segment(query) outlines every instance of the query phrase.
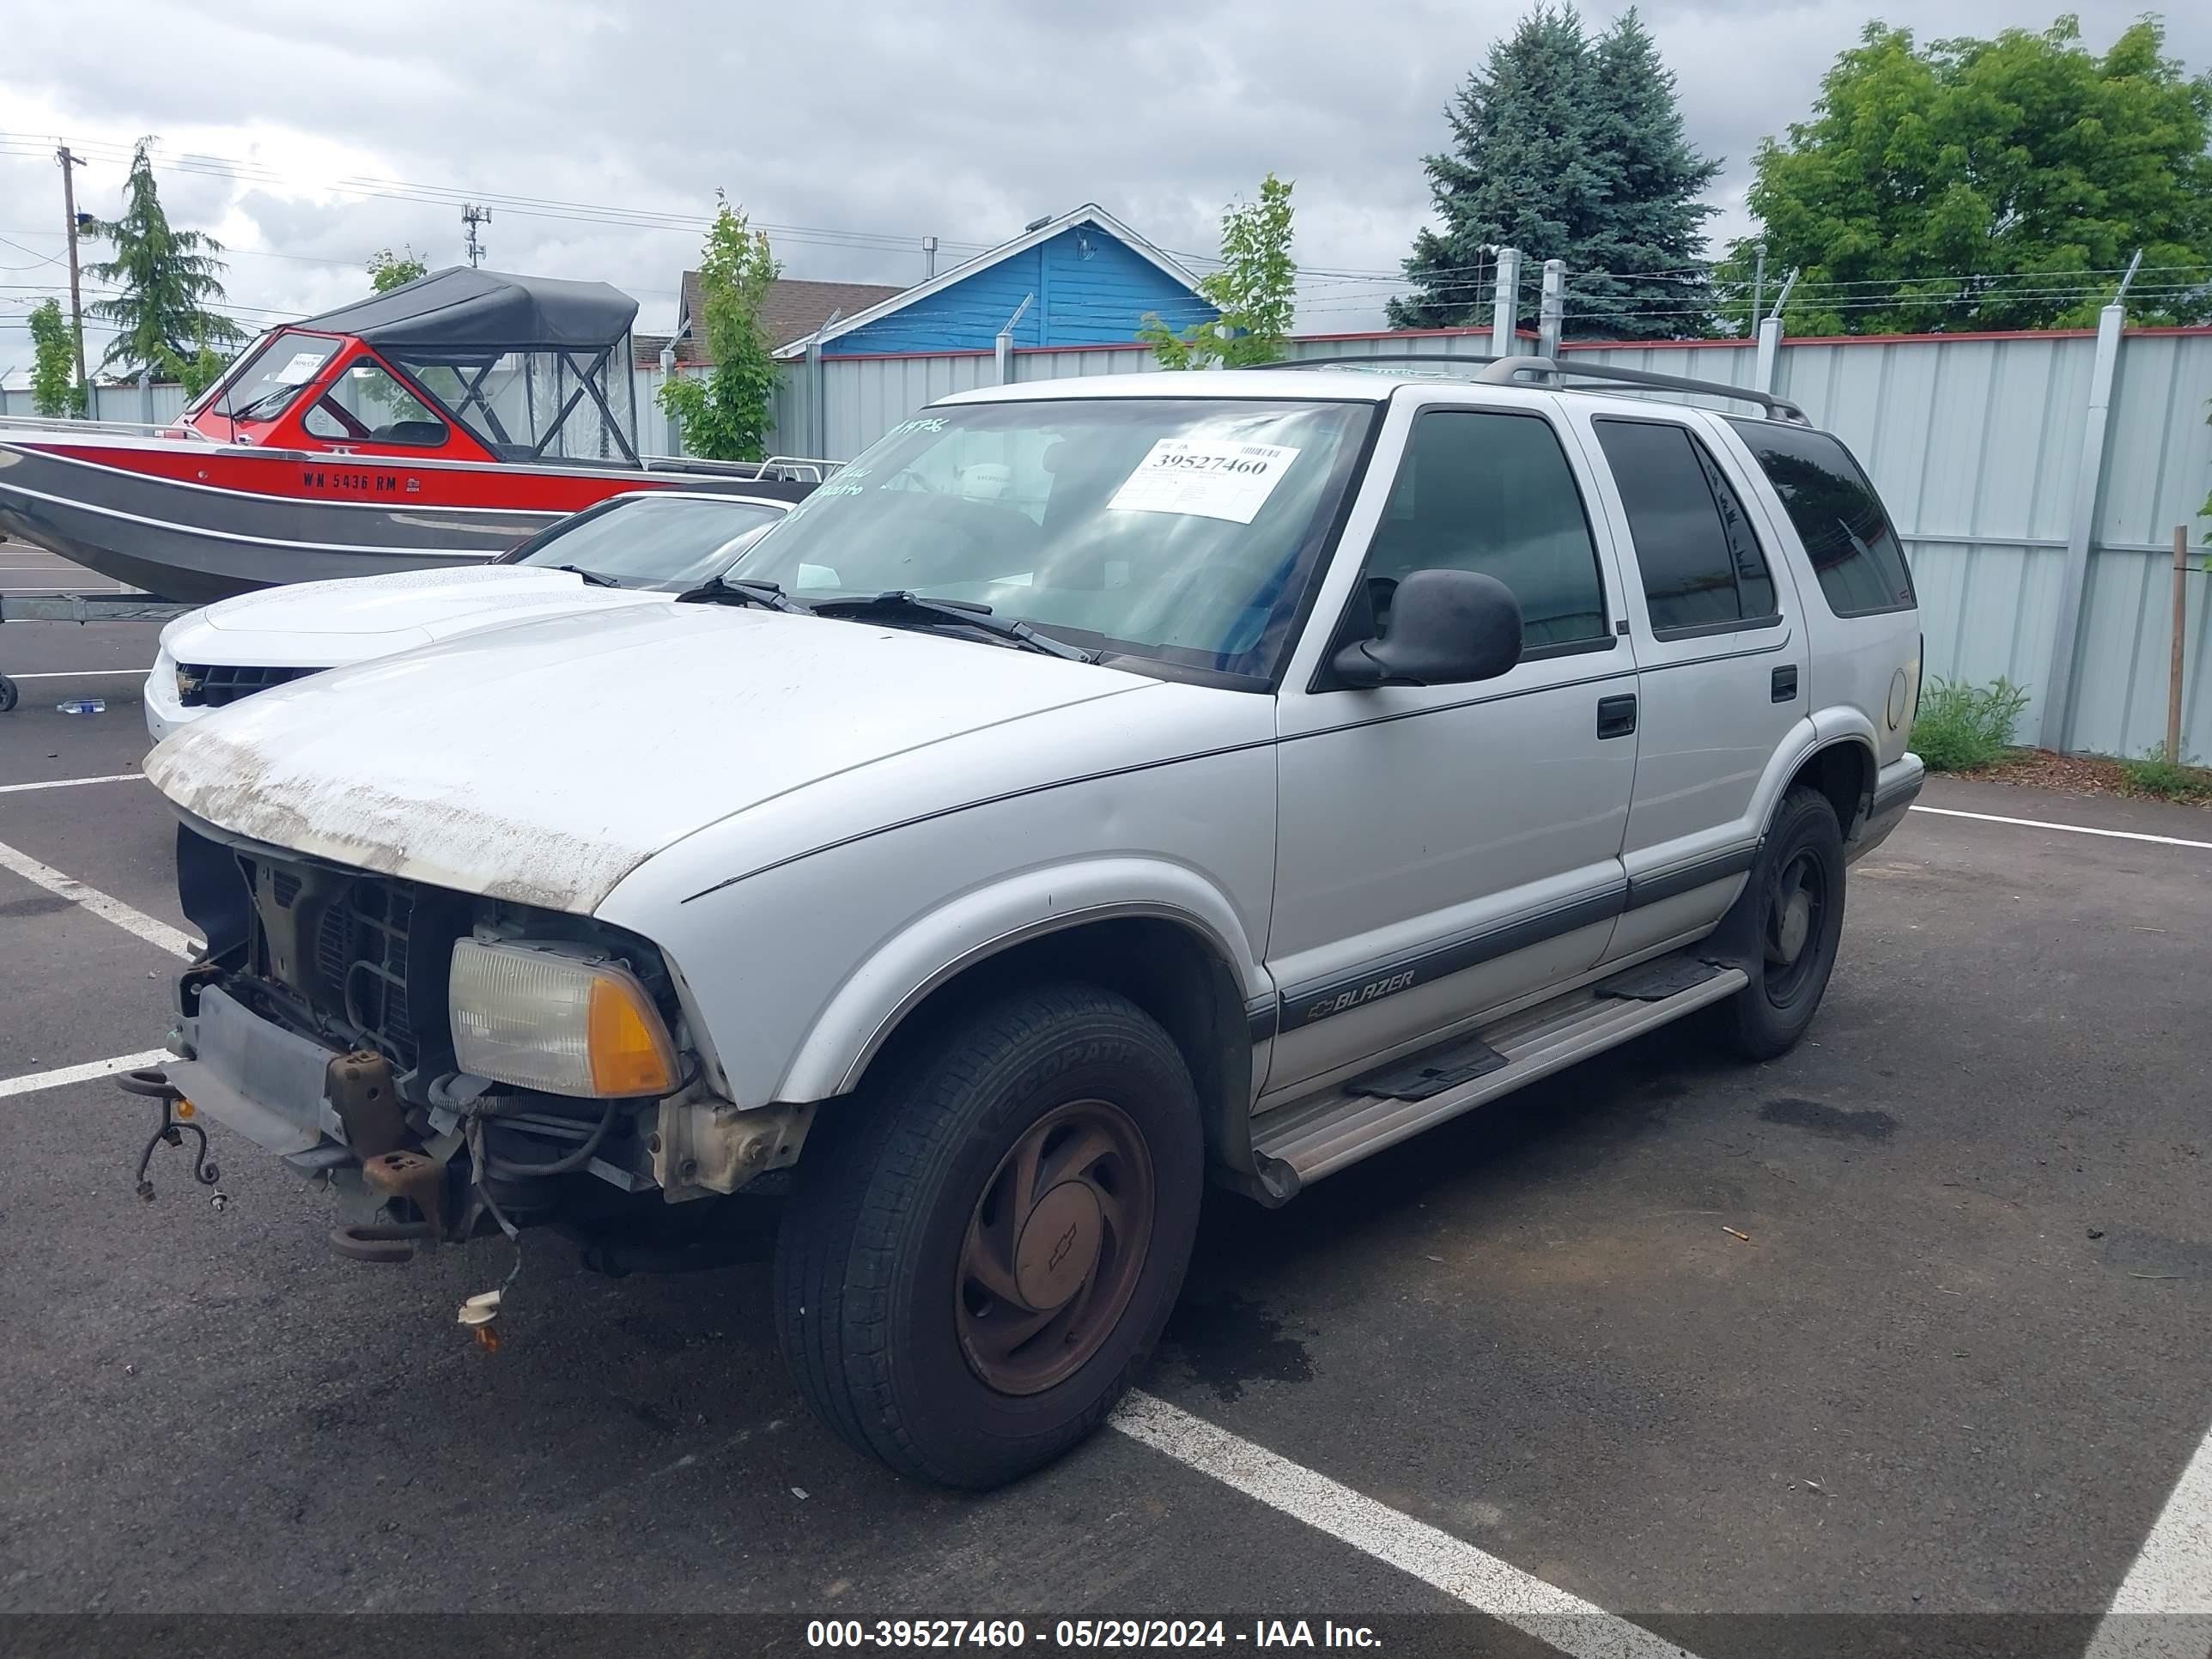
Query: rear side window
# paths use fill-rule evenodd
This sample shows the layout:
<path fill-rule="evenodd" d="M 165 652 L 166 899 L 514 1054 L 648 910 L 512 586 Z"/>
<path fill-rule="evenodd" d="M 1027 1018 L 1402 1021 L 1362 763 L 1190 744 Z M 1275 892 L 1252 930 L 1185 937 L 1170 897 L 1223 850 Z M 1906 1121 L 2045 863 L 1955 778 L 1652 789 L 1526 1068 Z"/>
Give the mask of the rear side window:
<path fill-rule="evenodd" d="M 1840 617 L 1910 608 L 1916 600 L 1904 551 L 1868 478 L 1842 443 L 1830 435 L 1784 422 L 1742 419 L 1730 421 L 1778 492 L 1810 557 L 1829 608 Z"/>
<path fill-rule="evenodd" d="M 1765 623 L 1778 615 L 1772 578 L 1741 501 L 1706 450 L 1686 428 L 1669 422 L 1601 418 L 1594 423 L 1626 509 L 1655 634 L 1662 637 Z"/>
<path fill-rule="evenodd" d="M 1611 645 L 1594 542 L 1577 487 L 1557 435 L 1548 422 L 1537 416 L 1475 410 L 1431 410 L 1419 414 L 1366 562 L 1369 597 L 1383 627 L 1396 583 L 1419 568 L 1457 568 L 1489 574 L 1505 583 L 1522 605 L 1528 651 Z"/>

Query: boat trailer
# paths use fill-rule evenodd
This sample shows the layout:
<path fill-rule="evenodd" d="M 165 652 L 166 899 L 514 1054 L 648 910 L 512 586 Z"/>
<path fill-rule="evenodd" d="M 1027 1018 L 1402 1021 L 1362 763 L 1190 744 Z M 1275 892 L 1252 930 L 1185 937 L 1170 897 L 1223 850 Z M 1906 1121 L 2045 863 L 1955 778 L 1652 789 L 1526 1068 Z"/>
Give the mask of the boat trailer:
<path fill-rule="evenodd" d="M 0 623 L 13 621 L 70 621 L 80 623 L 118 621 L 167 622 L 196 607 L 143 594 L 116 593 L 58 593 L 16 597 L 0 596 Z M 3 672 L 0 672 L 0 714 L 12 711 L 19 700 L 18 685 Z"/>

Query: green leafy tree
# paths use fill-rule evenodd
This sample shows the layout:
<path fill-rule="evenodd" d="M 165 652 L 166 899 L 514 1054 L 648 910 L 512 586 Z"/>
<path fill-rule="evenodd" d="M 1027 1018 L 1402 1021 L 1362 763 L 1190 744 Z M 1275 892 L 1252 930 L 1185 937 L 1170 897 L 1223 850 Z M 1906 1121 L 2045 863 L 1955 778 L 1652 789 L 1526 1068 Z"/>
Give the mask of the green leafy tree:
<path fill-rule="evenodd" d="M 93 234 L 113 246 L 114 258 L 88 267 L 95 281 L 120 285 L 120 293 L 94 301 L 87 309 L 118 325 L 119 332 L 102 357 L 99 368 L 128 374 L 149 366 L 155 374 L 189 381 L 203 356 L 245 338 L 243 330 L 214 308 L 222 299 L 221 244 L 201 233 L 173 228 L 161 205 L 148 154 L 150 138 L 138 142 L 125 184 L 123 211 L 116 220 L 95 222 Z"/>
<path fill-rule="evenodd" d="M 1174 330 L 1155 313 L 1145 313 L 1137 338 L 1152 347 L 1157 359 L 1164 368 L 1242 367 L 1279 360 L 1293 320 L 1297 268 L 1290 252 L 1293 232 L 1292 185 L 1271 173 L 1262 180 L 1257 202 L 1233 204 L 1224 212 L 1220 238 L 1222 268 L 1200 279 L 1197 290 L 1218 313 L 1218 318 Z"/>
<path fill-rule="evenodd" d="M 707 236 L 699 270 L 702 318 L 695 320 L 714 367 L 706 379 L 672 376 L 659 392 L 663 409 L 681 421 L 686 452 L 710 459 L 763 459 L 773 419 L 773 400 L 778 373 L 760 314 L 768 291 L 781 271 L 766 234 L 749 228 L 744 215 L 718 190 L 716 216 Z"/>
<path fill-rule="evenodd" d="M 86 413 L 85 392 L 76 381 L 74 334 L 57 301 L 50 298 L 32 308 L 27 322 L 34 351 L 31 388 L 34 410 L 40 416 L 82 416 Z"/>
<path fill-rule="evenodd" d="M 203 328 L 196 328 L 190 354 L 173 357 L 166 366 L 167 373 L 182 384 L 188 403 L 219 379 L 230 362 L 228 355 L 215 348 Z"/>
<path fill-rule="evenodd" d="M 1656 337 L 1702 330 L 1704 293 L 1699 269 L 1703 223 L 1712 210 L 1698 199 L 1719 168 L 1686 141 L 1673 76 L 1632 9 L 1593 41 L 1573 8 L 1540 2 L 1462 84 L 1446 112 L 1452 147 L 1425 161 L 1440 228 L 1419 231 L 1403 270 L 1415 290 L 1389 303 L 1394 328 L 1458 326 L 1486 322 L 1491 313 L 1498 247 L 1518 247 L 1526 259 L 1520 321 L 1534 324 L 1540 288 L 1527 276 L 1550 258 L 1566 262 L 1571 297 L 1565 331 L 1571 337 Z"/>
<path fill-rule="evenodd" d="M 1917 45 L 1911 31 L 1872 22 L 1826 74 L 1811 118 L 1759 147 L 1749 200 L 1769 252 L 1769 270 L 1801 268 L 1788 319 L 1802 334 L 2031 329 L 2089 324 L 2112 295 L 2119 270 L 2140 246 L 2145 267 L 2129 298 L 2138 321 L 2178 323 L 2212 318 L 2212 77 L 2191 77 L 2162 52 L 2162 27 L 2148 18 L 2129 27 L 2101 57 L 2082 46 L 2076 18 L 2063 15 L 2050 28 Z M 1723 276 L 1741 298 L 1756 236 L 1736 243 Z"/>
<path fill-rule="evenodd" d="M 382 294 L 420 278 L 428 273 L 428 263 L 415 252 L 410 245 L 404 245 L 397 253 L 389 246 L 380 249 L 368 259 L 366 268 L 374 293 Z"/>

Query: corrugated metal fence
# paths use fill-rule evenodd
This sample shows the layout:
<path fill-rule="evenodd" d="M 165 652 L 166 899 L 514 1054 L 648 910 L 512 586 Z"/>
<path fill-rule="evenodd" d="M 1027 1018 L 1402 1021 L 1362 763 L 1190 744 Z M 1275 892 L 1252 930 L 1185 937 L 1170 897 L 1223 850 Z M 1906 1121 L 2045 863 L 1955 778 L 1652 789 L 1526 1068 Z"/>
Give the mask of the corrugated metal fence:
<path fill-rule="evenodd" d="M 1909 548 L 1926 625 L 1928 673 L 1978 683 L 2002 675 L 2027 689 L 2032 701 L 2021 734 L 2077 750 L 2136 754 L 2163 740 L 2171 618 L 2171 532 L 2189 524 L 2200 568 L 2188 581 L 2185 749 L 2212 754 L 2212 574 L 2203 573 L 2199 510 L 2212 483 L 2212 330 L 2133 331 L 2120 338 L 2068 703 L 2063 720 L 2045 720 L 2098 342 L 2090 332 L 1784 342 L 1772 387 L 1851 445 L 1873 475 Z M 998 380 L 990 351 L 828 359 L 786 369 L 777 396 L 772 453 L 848 459 L 931 400 Z M 1570 357 L 1748 386 L 1757 373 L 1753 344 L 1732 342 L 1636 348 L 1569 346 Z M 1488 330 L 1300 338 L 1290 346 L 1294 359 L 1386 355 L 1480 356 L 1488 350 Z M 1011 363 L 1017 381 L 1158 371 L 1148 349 L 1118 346 L 1016 350 Z M 172 420 L 184 405 L 180 387 L 95 387 L 94 416 L 112 421 Z M 641 450 L 679 454 L 680 437 L 659 408 L 659 369 L 637 370 L 634 386 Z M 28 393 L 7 392 L 0 413 L 29 416 Z"/>
<path fill-rule="evenodd" d="M 90 391 L 88 414 L 91 419 L 108 422 L 158 423 L 172 421 L 181 413 L 186 401 L 182 386 L 173 383 L 156 383 L 143 390 L 135 385 L 116 386 L 94 385 Z M 27 388 L 0 391 L 0 416 L 27 419 L 37 416 L 31 393 Z"/>
<path fill-rule="evenodd" d="M 2171 613 L 2171 531 L 2184 523 L 2201 544 L 2198 512 L 2212 483 L 2212 330 L 2128 331 L 2120 340 L 2070 691 L 2063 720 L 2045 720 L 2097 341 L 2093 332 L 1783 342 L 1772 387 L 1849 443 L 1871 472 L 1909 549 L 1926 624 L 1928 673 L 1979 683 L 2003 675 L 2030 692 L 2020 735 L 2075 750 L 2135 755 L 2163 740 Z M 991 352 L 842 358 L 787 368 L 778 398 L 775 451 L 848 459 L 932 399 L 998 381 Z M 1741 386 L 1754 383 L 1756 351 L 1750 341 L 1638 348 L 1569 346 L 1568 356 Z M 2201 573 L 2190 577 L 2184 747 L 2212 754 L 2212 575 Z M 1308 337 L 1291 343 L 1294 359 L 1413 352 L 1473 356 L 1488 352 L 1487 330 L 1444 333 Z M 1016 381 L 1156 371 L 1148 350 L 1115 347 L 1017 350 L 1011 360 Z"/>
<path fill-rule="evenodd" d="M 2063 592 L 2065 553 L 2083 460 L 2083 434 L 2097 342 L 2092 333 L 1784 343 L 1773 387 L 1850 445 L 1871 473 L 1907 544 L 1927 631 L 1927 672 L 1978 684 L 2003 675 L 2031 694 L 2022 737 L 2045 732 L 2068 749 L 2135 755 L 2163 740 L 2171 631 L 2171 537 L 2174 525 L 2190 525 L 2192 545 L 2202 544 L 2198 512 L 2212 483 L 2212 431 L 2204 420 L 2212 391 L 2212 331 L 2130 332 L 2121 341 L 2096 514 L 2093 522 L 2069 710 L 2054 725 L 2045 721 Z M 2185 747 L 2212 751 L 2212 676 L 2202 672 L 2212 644 L 2212 576 L 2202 574 L 2200 544 L 2185 621 Z M 1602 362 L 1743 385 L 1752 379 L 1753 349 L 1733 345 L 1592 351 Z"/>

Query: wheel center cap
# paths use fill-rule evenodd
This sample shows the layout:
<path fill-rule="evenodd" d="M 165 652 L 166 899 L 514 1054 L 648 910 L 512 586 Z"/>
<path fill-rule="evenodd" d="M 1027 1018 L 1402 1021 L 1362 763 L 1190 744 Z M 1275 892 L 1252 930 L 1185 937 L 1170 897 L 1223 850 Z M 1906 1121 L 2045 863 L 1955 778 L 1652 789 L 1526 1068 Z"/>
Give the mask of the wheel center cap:
<path fill-rule="evenodd" d="M 1033 1208 L 1020 1233 L 1015 1253 L 1016 1284 L 1029 1306 L 1040 1311 L 1057 1308 L 1074 1295 L 1095 1267 L 1102 1240 L 1102 1213 L 1097 1197 L 1086 1182 L 1069 1180 L 1052 1188 Z"/>
<path fill-rule="evenodd" d="M 1808 936 L 1812 908 L 1809 897 L 1801 891 L 1791 897 L 1784 907 L 1779 921 L 1778 944 L 1782 961 L 1786 964 L 1795 963 L 1803 950 Z"/>

